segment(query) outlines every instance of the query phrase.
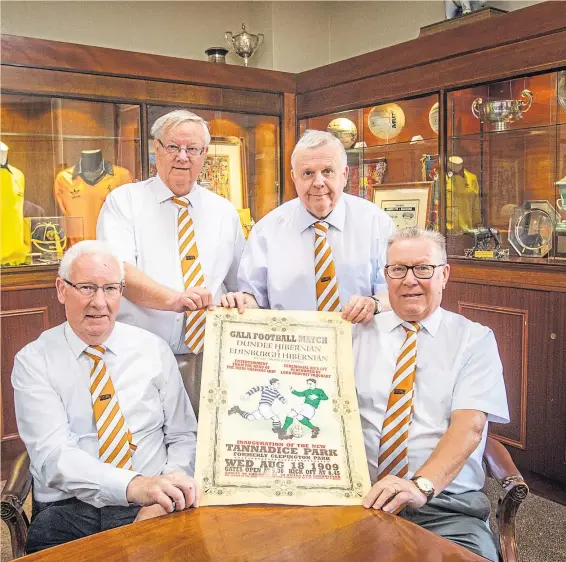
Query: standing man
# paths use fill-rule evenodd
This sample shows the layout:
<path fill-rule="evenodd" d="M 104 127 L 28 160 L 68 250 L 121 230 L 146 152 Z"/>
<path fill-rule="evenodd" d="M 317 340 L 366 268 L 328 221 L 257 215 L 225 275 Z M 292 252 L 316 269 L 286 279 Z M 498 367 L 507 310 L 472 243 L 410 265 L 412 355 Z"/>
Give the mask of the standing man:
<path fill-rule="evenodd" d="M 195 114 L 185 110 L 176 110 L 157 119 L 151 129 L 156 159 L 157 176 L 142 182 L 125 185 L 115 190 L 107 197 L 98 220 L 97 238 L 108 241 L 125 263 L 125 297 L 119 315 L 120 320 L 152 331 L 167 341 L 179 362 L 185 386 L 198 416 L 198 405 L 204 336 L 205 312 L 218 302 L 223 292 L 236 290 L 238 268 L 245 241 L 237 212 L 232 203 L 197 184 L 207 153 L 210 137 L 206 122 Z"/>
<path fill-rule="evenodd" d="M 356 327 L 354 334 L 354 363 L 358 400 L 372 487 L 363 501 L 364 506 L 395 513 L 488 559 L 497 562 L 498 554 L 489 526 L 490 503 L 482 491 L 485 477 L 482 462 L 489 422 L 509 423 L 509 416 L 501 363 L 494 335 L 490 329 L 440 307 L 443 292 L 449 277 L 444 237 L 439 233 L 412 227 L 398 232 L 389 239 L 386 273 L 392 311 L 379 316 L 371 324 Z"/>
<path fill-rule="evenodd" d="M 342 311 L 342 317 L 355 323 L 370 321 L 374 314 L 389 308 L 383 275 L 386 240 L 394 229 L 393 221 L 374 204 L 363 199 L 343 193 L 348 177 L 347 155 L 341 142 L 330 133 L 308 129 L 298 142 L 291 157 L 292 177 L 299 197 L 284 204 L 271 212 L 255 225 L 250 234 L 242 259 L 238 276 L 239 293 L 222 296 L 222 304 L 243 311 L 245 307 L 257 307 L 283 310 Z"/>
<path fill-rule="evenodd" d="M 292 433 L 287 435 L 286 430 L 297 420 L 312 431 L 311 438 L 317 438 L 320 431 L 320 428 L 311 424 L 321 401 L 329 399 L 323 389 L 316 388 L 317 382 L 315 378 L 310 378 L 306 381 L 308 389 L 302 391 L 298 391 L 290 387 L 292 394 L 304 398 L 304 403 L 300 408 L 291 410 L 286 418 L 283 428 L 283 435 L 279 437 L 282 439 L 289 439 L 293 437 Z"/>
<path fill-rule="evenodd" d="M 142 329 L 115 321 L 123 289 L 123 265 L 105 243 L 88 240 L 74 245 L 62 258 L 56 283 L 58 299 L 65 307 L 67 322 L 45 332 L 16 355 L 12 374 L 18 430 L 30 456 L 30 468 L 33 478 L 34 514 L 28 534 L 26 549 L 30 553 L 138 520 L 151 518 L 198 504 L 196 485 L 193 478 L 196 443 L 196 420 L 182 382 L 175 358 L 166 343 L 159 337 Z"/>

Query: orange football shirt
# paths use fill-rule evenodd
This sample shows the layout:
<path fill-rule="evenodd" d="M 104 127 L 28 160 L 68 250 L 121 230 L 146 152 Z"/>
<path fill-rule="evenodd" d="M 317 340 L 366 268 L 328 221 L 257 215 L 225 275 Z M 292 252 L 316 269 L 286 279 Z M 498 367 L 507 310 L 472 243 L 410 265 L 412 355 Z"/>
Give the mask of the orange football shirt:
<path fill-rule="evenodd" d="M 96 184 L 92 185 L 85 181 L 82 176 L 76 173 L 76 167 L 68 168 L 60 172 L 56 177 L 54 185 L 54 196 L 64 215 L 71 217 L 83 217 L 83 231 L 84 239 L 96 239 L 96 226 L 99 213 L 107 195 L 114 189 L 124 184 L 131 183 L 133 179 L 130 171 L 125 168 L 105 163 L 106 173 Z"/>

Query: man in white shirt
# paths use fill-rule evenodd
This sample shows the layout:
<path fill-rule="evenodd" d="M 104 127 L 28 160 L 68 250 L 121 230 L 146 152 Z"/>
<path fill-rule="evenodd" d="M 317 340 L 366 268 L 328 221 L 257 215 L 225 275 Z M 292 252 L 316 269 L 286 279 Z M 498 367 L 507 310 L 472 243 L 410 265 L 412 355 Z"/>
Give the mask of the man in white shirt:
<path fill-rule="evenodd" d="M 292 154 L 292 177 L 299 197 L 284 204 L 271 212 L 255 225 L 251 232 L 242 258 L 238 275 L 239 293 L 222 296 L 223 306 L 237 307 L 242 313 L 245 307 L 257 307 L 284 310 L 341 310 L 344 318 L 354 322 L 369 322 L 374 314 L 388 308 L 386 287 L 383 275 L 386 240 L 395 227 L 389 216 L 369 201 L 343 193 L 348 177 L 347 155 L 341 142 L 330 133 L 310 130 L 301 137 Z"/>
<path fill-rule="evenodd" d="M 98 220 L 97 239 L 108 241 L 125 264 L 126 286 L 118 320 L 147 329 L 162 337 L 169 345 L 178 359 L 184 383 L 197 415 L 204 336 L 205 311 L 219 302 L 222 293 L 237 290 L 237 272 L 245 241 L 237 212 L 232 203 L 197 184 L 207 154 L 210 137 L 206 122 L 194 113 L 184 110 L 176 110 L 157 119 L 151 129 L 155 151 L 157 176 L 141 182 L 121 186 L 107 196 Z"/>
<path fill-rule="evenodd" d="M 491 560 L 497 562 L 497 551 L 488 523 L 490 504 L 482 489 L 485 479 L 482 463 L 489 421 L 508 424 L 509 416 L 501 363 L 494 335 L 490 329 L 440 307 L 443 292 L 449 277 L 444 237 L 439 233 L 414 227 L 401 230 L 391 237 L 388 244 L 386 274 L 392 311 L 378 316 L 372 323 L 354 328 L 354 355 L 357 392 L 372 488 L 363 501 L 364 506 L 395 513 Z"/>
<path fill-rule="evenodd" d="M 161 338 L 144 330 L 115 321 L 124 284 L 122 263 L 102 241 L 83 241 L 72 247 L 62 259 L 56 284 L 59 301 L 64 304 L 67 322 L 45 332 L 16 355 L 12 376 L 19 433 L 27 448 L 33 480 L 34 514 L 28 534 L 27 552 L 33 552 L 121 525 L 198 505 L 197 487 L 193 477 L 196 443 L 196 421 L 173 354 Z"/>

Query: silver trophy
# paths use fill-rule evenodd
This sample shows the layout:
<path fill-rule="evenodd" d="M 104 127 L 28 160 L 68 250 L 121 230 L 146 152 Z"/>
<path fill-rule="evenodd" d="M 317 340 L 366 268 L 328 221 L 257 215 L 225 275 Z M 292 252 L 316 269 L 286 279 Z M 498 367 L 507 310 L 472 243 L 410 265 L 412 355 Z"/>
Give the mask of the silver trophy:
<path fill-rule="evenodd" d="M 248 64 L 248 60 L 262 44 L 265 36 L 261 33 L 257 35 L 246 32 L 244 23 L 242 25 L 242 32 L 234 36 L 233 36 L 231 32 L 226 32 L 225 37 L 231 49 L 237 54 L 244 59 L 244 63 L 247 68 Z"/>
<path fill-rule="evenodd" d="M 524 89 L 521 94 L 522 99 L 516 100 L 499 100 L 484 102 L 482 98 L 478 98 L 473 101 L 471 109 L 474 116 L 482 121 L 493 125 L 495 131 L 503 131 L 507 129 L 509 124 L 521 118 L 531 107 L 533 100 L 533 95 L 530 90 Z"/>

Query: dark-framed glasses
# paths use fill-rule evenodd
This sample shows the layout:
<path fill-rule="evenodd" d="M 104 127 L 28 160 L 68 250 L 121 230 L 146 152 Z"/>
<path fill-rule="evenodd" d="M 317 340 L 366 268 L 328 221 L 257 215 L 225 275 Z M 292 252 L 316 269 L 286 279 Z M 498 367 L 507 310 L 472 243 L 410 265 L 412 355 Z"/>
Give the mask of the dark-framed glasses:
<path fill-rule="evenodd" d="M 74 284 L 66 279 L 64 279 L 65 283 L 74 288 L 84 297 L 93 297 L 100 288 L 106 297 L 117 297 L 123 292 L 124 282 L 104 284 L 100 286 L 92 283 L 78 283 Z"/>
<path fill-rule="evenodd" d="M 157 139 L 159 143 L 167 154 L 172 155 L 176 155 L 180 154 L 181 150 L 185 150 L 188 156 L 195 158 L 203 154 L 206 148 L 202 147 L 183 147 L 172 143 L 170 144 L 165 144 L 159 139 Z"/>
<path fill-rule="evenodd" d="M 393 279 L 402 279 L 406 277 L 408 270 L 412 270 L 415 277 L 419 279 L 430 279 L 433 275 L 436 268 L 447 265 L 443 263 L 438 265 L 420 264 L 411 266 L 400 264 L 385 265 L 385 269 L 388 276 Z"/>

